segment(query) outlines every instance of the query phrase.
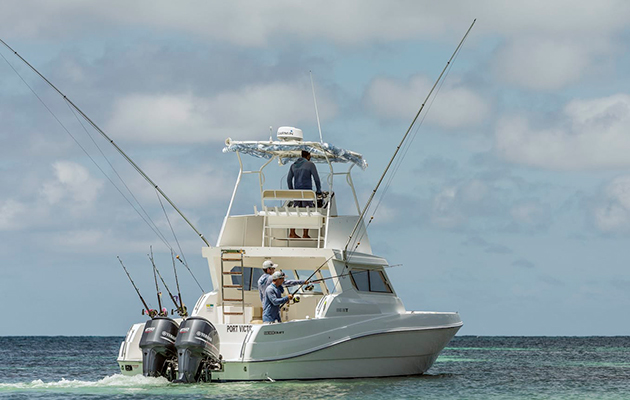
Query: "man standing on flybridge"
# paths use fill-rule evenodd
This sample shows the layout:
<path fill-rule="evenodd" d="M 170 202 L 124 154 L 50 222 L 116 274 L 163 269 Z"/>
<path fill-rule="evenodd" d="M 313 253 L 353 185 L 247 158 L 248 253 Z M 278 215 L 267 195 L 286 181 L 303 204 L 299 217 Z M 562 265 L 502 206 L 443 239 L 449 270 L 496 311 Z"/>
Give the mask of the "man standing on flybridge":
<path fill-rule="evenodd" d="M 288 189 L 312 190 L 312 180 L 315 180 L 316 190 L 316 194 L 321 194 L 321 185 L 319 176 L 315 164 L 310 161 L 312 155 L 307 151 L 302 149 L 301 157 L 291 165 L 287 178 Z M 298 207 L 315 207 L 312 201 L 295 201 L 294 204 Z M 296 234 L 295 229 L 291 229 L 289 236 L 291 238 L 301 238 Z M 308 234 L 308 229 L 304 229 L 303 234 L 303 238 L 311 238 Z"/>

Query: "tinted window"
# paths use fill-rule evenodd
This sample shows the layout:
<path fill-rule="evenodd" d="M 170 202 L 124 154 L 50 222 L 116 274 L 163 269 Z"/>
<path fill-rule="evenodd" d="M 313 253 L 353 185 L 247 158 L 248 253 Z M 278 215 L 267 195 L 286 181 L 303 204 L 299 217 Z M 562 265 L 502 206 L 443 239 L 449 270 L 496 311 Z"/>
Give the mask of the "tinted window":
<path fill-rule="evenodd" d="M 333 280 L 334 279 L 330 279 L 331 277 L 330 271 L 327 269 L 323 270 L 320 270 L 321 276 L 326 280 L 322 281 L 325 283 L 329 293 L 334 293 L 336 288 L 335 288 Z"/>
<path fill-rule="evenodd" d="M 241 285 L 242 278 L 244 282 L 243 286 L 245 290 L 252 290 L 252 272 L 253 268 L 245 267 L 243 270 L 243 275 L 231 275 L 232 279 L 232 285 Z M 231 269 L 231 272 L 237 272 L 241 271 L 241 266 L 236 266 Z M 257 279 L 254 284 L 255 286 L 255 290 L 257 290 Z M 256 268 L 255 270 L 260 270 Z"/>
<path fill-rule="evenodd" d="M 241 285 L 242 283 L 242 276 L 240 275 L 231 275 L 232 279 L 232 284 L 235 285 Z M 232 272 L 239 272 L 241 271 L 241 267 L 240 266 L 238 267 L 234 267 L 229 271 Z"/>
<path fill-rule="evenodd" d="M 369 291 L 369 280 L 368 276 L 367 271 L 363 270 L 354 270 L 350 272 L 350 273 L 355 286 L 359 291 Z"/>
<path fill-rule="evenodd" d="M 311 280 L 317 280 L 318 276 L 317 275 L 313 275 L 313 271 L 311 270 L 298 270 L 300 271 L 296 271 L 298 281 L 299 280 L 305 280 L 309 278 L 309 276 Z M 302 289 L 303 292 L 309 293 L 313 293 L 322 294 L 322 289 L 320 285 L 320 283 L 313 283 L 313 290 L 311 291 L 305 291 Z"/>
<path fill-rule="evenodd" d="M 392 293 L 392 290 L 386 282 L 382 272 L 373 270 L 354 270 L 350 272 L 355 287 L 360 291 L 365 291 L 385 293 Z"/>
<path fill-rule="evenodd" d="M 369 273 L 370 291 L 375 292 L 379 292 L 392 293 L 391 289 L 387 283 L 386 283 L 382 272 L 378 271 L 371 270 Z"/>
<path fill-rule="evenodd" d="M 264 273 L 262 269 L 260 268 L 253 268 L 252 279 L 252 290 L 258 290 L 258 281 L 260 278 Z"/>

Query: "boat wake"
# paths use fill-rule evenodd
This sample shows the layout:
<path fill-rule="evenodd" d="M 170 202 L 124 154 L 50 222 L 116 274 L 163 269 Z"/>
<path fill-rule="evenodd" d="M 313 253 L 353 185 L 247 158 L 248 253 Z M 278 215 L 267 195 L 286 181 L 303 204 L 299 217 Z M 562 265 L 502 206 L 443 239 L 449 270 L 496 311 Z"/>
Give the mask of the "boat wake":
<path fill-rule="evenodd" d="M 168 379 L 162 378 L 145 377 L 141 375 L 130 376 L 126 376 L 119 374 L 115 374 L 96 381 L 70 380 L 63 378 L 58 381 L 45 382 L 39 378 L 30 382 L 6 383 L 0 383 L 0 391 L 24 390 L 69 389 L 94 388 L 124 388 L 135 389 L 154 388 L 169 385 Z"/>

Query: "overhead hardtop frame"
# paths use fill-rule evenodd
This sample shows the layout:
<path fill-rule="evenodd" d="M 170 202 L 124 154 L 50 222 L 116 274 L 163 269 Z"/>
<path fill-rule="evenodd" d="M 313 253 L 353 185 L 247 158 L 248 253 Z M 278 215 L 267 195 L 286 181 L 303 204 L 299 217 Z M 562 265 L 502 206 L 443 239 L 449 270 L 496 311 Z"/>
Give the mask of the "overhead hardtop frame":
<path fill-rule="evenodd" d="M 259 174 L 261 207 L 264 201 L 263 196 L 265 177 L 263 171 L 273 160 L 277 160 L 279 165 L 284 165 L 301 157 L 301 151 L 305 150 L 311 153 L 311 161 L 318 163 L 326 163 L 330 170 L 327 181 L 330 191 L 333 192 L 333 175 L 346 175 L 346 181 L 351 189 L 358 214 L 361 211 L 351 175 L 351 171 L 354 166 L 358 166 L 363 170 L 367 167 L 367 163 L 361 154 L 336 147 L 327 143 L 296 141 L 234 141 L 228 138 L 223 153 L 235 152 L 239 161 L 239 172 L 227 212 L 226 219 L 230 216 L 234 200 L 243 174 Z M 241 155 L 246 154 L 254 157 L 268 160 L 257 170 L 244 170 Z M 333 164 L 349 163 L 350 167 L 344 172 L 335 172 Z"/>

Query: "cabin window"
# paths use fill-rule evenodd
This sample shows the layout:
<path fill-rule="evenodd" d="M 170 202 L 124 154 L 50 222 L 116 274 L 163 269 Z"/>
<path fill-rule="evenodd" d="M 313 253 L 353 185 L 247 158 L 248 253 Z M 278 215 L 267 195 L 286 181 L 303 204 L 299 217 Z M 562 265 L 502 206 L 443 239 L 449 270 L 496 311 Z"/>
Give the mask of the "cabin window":
<path fill-rule="evenodd" d="M 355 269 L 349 272 L 352 279 L 353 284 L 358 291 L 386 293 L 392 293 L 391 287 L 390 287 L 381 271 L 371 270 L 361 270 Z"/>
<path fill-rule="evenodd" d="M 319 271 L 323 279 L 326 279 L 322 282 L 324 282 L 328 290 L 328 293 L 333 293 L 337 290 L 334 284 L 333 279 L 331 279 L 332 276 L 329 269 L 323 269 Z"/>
<path fill-rule="evenodd" d="M 258 290 L 258 280 L 263 273 L 262 269 L 258 268 L 244 267 L 243 270 L 243 275 L 232 275 L 232 285 L 242 285 L 245 290 Z M 231 272 L 237 272 L 241 271 L 241 267 L 237 266 L 231 269 Z M 244 282 L 243 284 L 240 282 Z"/>
<path fill-rule="evenodd" d="M 367 270 L 354 270 L 350 272 L 353 283 L 356 289 L 360 291 L 369 291 L 369 278 Z"/>
<path fill-rule="evenodd" d="M 392 291 L 385 279 L 384 275 L 381 271 L 369 270 L 370 291 L 375 292 L 388 293 L 392 293 Z"/>
<path fill-rule="evenodd" d="M 311 280 L 315 280 L 319 278 L 313 274 L 313 271 L 305 270 L 298 270 L 300 271 L 296 271 L 297 277 L 298 275 L 298 280 L 305 280 L 310 277 L 311 277 Z M 305 291 L 306 293 L 317 294 L 323 294 L 322 289 L 320 283 L 313 283 L 313 290 L 311 291 Z M 304 291 L 303 288 L 302 291 Z"/>
<path fill-rule="evenodd" d="M 252 289 L 250 290 L 258 290 L 258 281 L 260 278 L 264 273 L 264 271 L 260 268 L 253 268 L 252 275 L 252 283 L 251 285 Z"/>

